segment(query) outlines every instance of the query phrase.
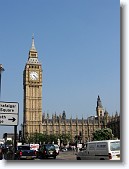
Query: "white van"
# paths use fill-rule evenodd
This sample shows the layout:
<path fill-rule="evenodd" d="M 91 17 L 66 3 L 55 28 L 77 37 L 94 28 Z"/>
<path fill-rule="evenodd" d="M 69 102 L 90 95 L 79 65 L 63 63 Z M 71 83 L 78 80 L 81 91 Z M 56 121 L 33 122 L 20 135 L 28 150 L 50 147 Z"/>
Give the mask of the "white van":
<path fill-rule="evenodd" d="M 96 141 L 88 142 L 86 144 L 86 148 L 83 150 L 79 152 L 78 153 L 76 157 L 77 160 L 120 160 L 120 140 L 104 140 L 100 141 Z"/>

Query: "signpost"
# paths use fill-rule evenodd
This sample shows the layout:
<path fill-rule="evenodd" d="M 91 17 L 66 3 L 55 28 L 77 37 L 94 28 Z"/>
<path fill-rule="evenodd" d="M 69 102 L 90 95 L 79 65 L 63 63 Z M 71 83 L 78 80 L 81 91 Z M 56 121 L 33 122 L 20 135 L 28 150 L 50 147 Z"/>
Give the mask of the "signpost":
<path fill-rule="evenodd" d="M 18 125 L 18 120 L 19 104 L 16 102 L 0 102 L 0 125 L 12 126 L 17 125 Z"/>
<path fill-rule="evenodd" d="M 13 157 L 15 160 L 15 155 L 17 147 L 17 132 L 18 118 L 19 108 L 19 104 L 16 102 L 0 102 L 0 125 L 13 126 L 14 126 L 14 157 Z"/>
<path fill-rule="evenodd" d="M 0 125 L 7 125 L 11 126 L 12 125 L 17 125 L 18 121 L 17 117 L 19 116 L 16 114 L 9 114 L 3 115 L 5 114 L 0 114 Z"/>

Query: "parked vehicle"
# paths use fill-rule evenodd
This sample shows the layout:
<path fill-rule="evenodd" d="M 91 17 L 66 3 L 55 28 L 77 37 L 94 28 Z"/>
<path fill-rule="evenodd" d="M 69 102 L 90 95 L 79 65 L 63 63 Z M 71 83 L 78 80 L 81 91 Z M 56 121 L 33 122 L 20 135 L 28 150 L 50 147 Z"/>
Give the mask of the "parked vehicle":
<path fill-rule="evenodd" d="M 62 153 L 63 152 L 67 151 L 67 148 L 63 147 L 64 148 L 61 148 Z"/>
<path fill-rule="evenodd" d="M 52 144 L 43 144 L 45 145 L 41 145 L 38 152 L 38 158 L 45 158 L 54 157 L 52 158 L 56 159 L 56 157 L 58 154 L 56 151 L 55 146 Z"/>
<path fill-rule="evenodd" d="M 120 140 L 104 140 L 102 141 L 97 141 L 87 142 L 86 147 L 86 148 L 81 151 L 77 153 L 76 159 L 79 160 L 120 160 Z"/>
<path fill-rule="evenodd" d="M 37 157 L 36 150 L 32 150 L 30 149 L 30 145 L 21 145 L 17 147 L 16 158 L 16 159 L 20 159 L 18 160 L 23 159 L 30 160 L 31 159 L 35 159 Z"/>
<path fill-rule="evenodd" d="M 59 146 L 56 144 L 54 144 L 57 155 L 59 155 Z"/>
<path fill-rule="evenodd" d="M 4 159 L 3 158 L 3 154 L 2 147 L 0 147 L 0 160 Z"/>
<path fill-rule="evenodd" d="M 38 151 L 39 147 L 39 144 L 30 144 L 30 149 L 33 150 Z"/>

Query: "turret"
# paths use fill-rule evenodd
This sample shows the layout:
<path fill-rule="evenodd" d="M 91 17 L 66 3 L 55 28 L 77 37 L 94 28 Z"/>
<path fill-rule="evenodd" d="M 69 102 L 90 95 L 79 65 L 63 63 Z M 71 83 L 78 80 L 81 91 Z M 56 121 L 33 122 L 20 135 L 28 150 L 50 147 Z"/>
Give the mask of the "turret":
<path fill-rule="evenodd" d="M 102 117 L 104 116 L 104 110 L 102 105 L 101 100 L 99 96 L 99 94 L 97 100 L 96 114 L 99 118 L 99 116 Z"/>

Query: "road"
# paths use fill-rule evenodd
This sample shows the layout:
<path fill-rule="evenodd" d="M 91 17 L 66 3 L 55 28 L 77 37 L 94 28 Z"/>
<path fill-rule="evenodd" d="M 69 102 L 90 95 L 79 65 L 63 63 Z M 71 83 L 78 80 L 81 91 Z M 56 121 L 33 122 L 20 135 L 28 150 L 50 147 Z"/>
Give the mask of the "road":
<path fill-rule="evenodd" d="M 73 151 L 67 151 L 65 152 L 60 152 L 58 156 L 57 155 L 57 160 L 73 160 L 71 161 L 76 160 L 76 156 L 75 153 L 77 152 Z"/>
<path fill-rule="evenodd" d="M 69 160 L 74 161 L 76 160 L 76 156 L 75 153 L 77 152 L 73 151 L 69 151 L 63 152 L 60 151 L 58 157 L 57 155 L 56 159 L 51 158 L 45 159 L 34 159 L 37 160 L 50 160 L 48 161 L 53 160 L 51 161 L 55 160 L 53 161 L 57 160 L 55 161 L 59 160 L 58 161 L 62 160 L 71 161 Z"/>
<path fill-rule="evenodd" d="M 51 158 L 45 159 L 35 159 L 36 161 L 39 160 L 53 160 L 51 161 L 55 160 L 53 161 L 57 160 L 55 161 L 59 160 L 57 161 L 62 160 L 71 161 L 69 160 L 74 161 L 76 160 L 76 154 L 75 156 L 76 152 L 74 151 L 66 151 L 64 152 L 60 151 L 58 157 L 57 155 L 56 159 Z M 8 158 L 5 160 L 12 160 L 13 156 L 10 157 L 12 158 Z M 4 159 L 3 158 L 3 160 L 4 160 Z"/>

